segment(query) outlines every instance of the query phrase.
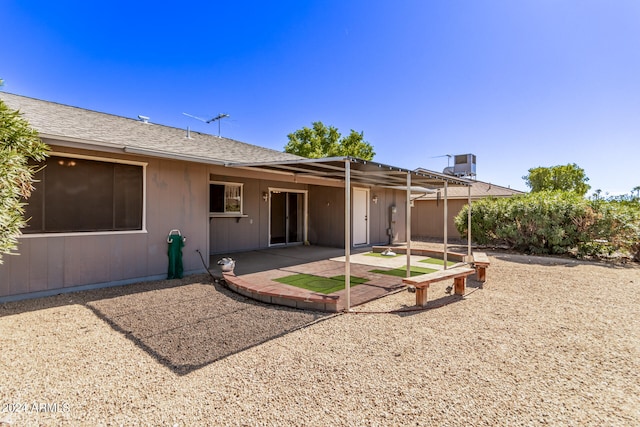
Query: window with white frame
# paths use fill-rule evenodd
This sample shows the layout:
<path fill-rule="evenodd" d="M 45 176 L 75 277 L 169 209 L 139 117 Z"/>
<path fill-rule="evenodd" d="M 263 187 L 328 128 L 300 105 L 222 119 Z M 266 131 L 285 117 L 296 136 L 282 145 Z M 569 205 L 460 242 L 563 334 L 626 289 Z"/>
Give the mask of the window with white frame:
<path fill-rule="evenodd" d="M 27 227 L 23 230 L 23 234 L 122 231 L 143 230 L 144 169 L 142 164 L 119 163 L 111 161 L 87 158 L 52 155 L 39 165 L 35 178 L 34 189 L 25 206 L 25 217 L 28 218 Z"/>
<path fill-rule="evenodd" d="M 210 214 L 219 215 L 243 215 L 243 184 L 239 183 L 219 182 L 210 182 Z"/>

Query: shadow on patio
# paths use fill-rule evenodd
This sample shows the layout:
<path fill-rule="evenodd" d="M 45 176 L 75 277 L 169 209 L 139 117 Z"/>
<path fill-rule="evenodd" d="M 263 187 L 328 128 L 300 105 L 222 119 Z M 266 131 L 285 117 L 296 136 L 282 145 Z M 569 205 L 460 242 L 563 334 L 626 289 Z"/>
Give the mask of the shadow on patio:
<path fill-rule="evenodd" d="M 0 306 L 0 317 L 72 304 L 84 306 L 155 359 L 178 375 L 184 375 L 211 363 L 330 317 L 331 313 L 298 309 L 263 303 L 231 291 L 216 283 L 205 273 L 180 279 L 155 281 L 58 295 L 50 297 L 6 303 Z M 269 277 L 293 274 L 297 272 L 332 275 L 344 274 L 344 263 L 339 260 L 344 254 L 342 249 L 301 246 L 231 254 L 238 262 L 236 270 L 238 277 L 254 281 L 261 277 L 272 284 L 289 287 L 272 281 Z M 352 304 L 385 295 L 402 286 L 401 278 L 371 273 L 372 266 L 352 263 L 351 274 L 368 278 L 370 284 L 354 286 L 351 290 Z M 432 303 L 449 303 L 458 299 L 447 297 Z M 339 291 L 329 296 L 339 301 L 345 292 Z M 353 252 L 355 257 L 371 249 L 364 248 Z M 219 259 L 222 255 L 211 258 Z"/>
<path fill-rule="evenodd" d="M 196 275 L 179 280 L 159 282 L 156 289 L 146 283 L 102 290 L 107 294 L 102 298 L 97 290 L 82 302 L 102 319 L 176 374 L 184 375 L 206 365 L 329 317 L 329 313 L 310 310 L 308 305 L 304 311 L 274 304 L 269 298 L 269 304 L 241 295 L 213 282 L 209 275 Z M 237 261 L 236 276 L 254 284 L 265 283 L 269 286 L 293 288 L 270 279 L 276 277 L 303 272 L 322 275 L 344 274 L 343 249 L 299 246 L 230 254 Z M 366 277 L 370 282 L 351 288 L 352 303 L 356 305 L 387 294 L 392 291 L 404 287 L 400 278 L 370 272 L 372 265 L 351 263 L 351 275 Z M 340 309 L 345 290 L 324 297 L 335 299 L 335 307 Z M 354 257 L 372 248 L 353 250 Z M 216 261 L 224 255 L 212 257 L 212 264 L 217 268 Z M 308 294 L 313 292 L 294 288 Z"/>
<path fill-rule="evenodd" d="M 223 257 L 232 257 L 236 262 L 235 274 L 239 276 L 271 270 L 280 269 L 313 262 L 326 260 L 337 257 L 344 256 L 344 248 L 333 248 L 318 246 L 309 246 L 298 245 L 294 246 L 282 247 L 226 254 L 212 255 L 210 258 L 211 272 L 218 272 L 216 262 Z M 371 247 L 352 249 L 353 254 L 366 252 L 371 250 Z"/>

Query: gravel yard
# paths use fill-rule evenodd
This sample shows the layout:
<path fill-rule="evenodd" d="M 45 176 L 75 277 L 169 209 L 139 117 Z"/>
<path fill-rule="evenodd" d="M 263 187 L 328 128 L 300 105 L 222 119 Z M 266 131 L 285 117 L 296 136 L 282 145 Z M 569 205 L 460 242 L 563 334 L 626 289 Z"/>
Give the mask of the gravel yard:
<path fill-rule="evenodd" d="M 430 309 L 404 313 L 380 314 L 414 305 L 416 296 L 403 291 L 355 308 L 358 313 L 331 315 L 262 305 L 226 291 L 203 276 L 55 296 L 0 305 L 0 369 L 0 425 L 370 425 L 494 426 L 499 425 L 640 426 L 640 267 L 497 253 L 489 253 L 491 262 L 484 287 L 470 279 L 464 299 L 445 295 L 446 281 L 429 289 Z"/>

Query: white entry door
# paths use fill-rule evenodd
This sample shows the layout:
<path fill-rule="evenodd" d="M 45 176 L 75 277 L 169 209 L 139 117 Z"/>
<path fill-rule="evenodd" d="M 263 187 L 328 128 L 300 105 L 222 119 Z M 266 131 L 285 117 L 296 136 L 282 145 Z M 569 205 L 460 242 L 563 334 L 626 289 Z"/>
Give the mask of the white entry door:
<path fill-rule="evenodd" d="M 353 245 L 365 245 L 369 243 L 369 229 L 368 225 L 369 207 L 369 190 L 365 188 L 358 188 L 354 187 L 352 193 L 352 233 Z"/>

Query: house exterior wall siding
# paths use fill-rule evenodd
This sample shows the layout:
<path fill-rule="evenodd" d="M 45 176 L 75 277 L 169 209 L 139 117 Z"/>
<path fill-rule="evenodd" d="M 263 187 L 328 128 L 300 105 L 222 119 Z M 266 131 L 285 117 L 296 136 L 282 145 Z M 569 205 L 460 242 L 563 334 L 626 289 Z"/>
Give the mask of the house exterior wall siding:
<path fill-rule="evenodd" d="M 81 286 L 96 286 L 131 282 L 166 275 L 168 263 L 166 238 L 170 229 L 179 229 L 187 239 L 183 257 L 185 272 L 201 271 L 203 268 L 195 249 L 200 249 L 204 254 L 208 245 L 206 228 L 208 213 L 208 198 L 205 190 L 208 184 L 208 171 L 206 166 L 187 162 L 91 152 L 87 150 L 71 149 L 53 145 L 52 149 L 58 153 L 90 155 L 95 157 L 142 161 L 147 163 L 146 172 L 146 231 L 127 233 L 80 233 L 69 235 L 56 234 L 23 236 L 19 239 L 18 256 L 4 256 L 0 269 L 0 298 L 36 292 L 48 292 Z"/>
<path fill-rule="evenodd" d="M 344 189 L 319 186 L 310 186 L 310 220 L 309 239 L 311 244 L 334 247 L 344 247 Z M 368 223 L 370 244 L 389 244 L 389 236 L 386 231 L 391 227 L 391 205 L 397 207 L 396 221 L 394 228 L 395 241 L 402 241 L 406 233 L 405 226 L 405 192 L 381 187 L 371 187 L 369 194 L 369 216 Z M 372 203 L 371 198 L 375 195 L 379 198 L 377 203 Z"/>
<path fill-rule="evenodd" d="M 337 188 L 318 186 L 310 186 L 309 197 L 309 242 L 314 245 L 333 247 L 344 247 L 344 209 L 345 203 L 344 188 Z"/>
<path fill-rule="evenodd" d="M 370 228 L 371 243 L 375 245 L 378 244 L 382 245 L 392 243 L 388 230 L 392 228 L 391 219 L 391 207 L 396 206 L 397 210 L 396 219 L 396 223 L 393 227 L 395 241 L 399 241 L 400 236 L 404 236 L 405 232 L 404 225 L 405 223 L 403 215 L 404 215 L 405 192 L 386 188 L 374 187 L 371 191 L 371 197 L 378 196 L 378 202 L 374 203 L 370 202 L 371 209 Z"/>
<path fill-rule="evenodd" d="M 414 204 L 412 215 L 412 236 L 419 237 L 443 239 L 444 235 L 444 199 L 437 202 L 434 200 L 416 200 Z M 447 225 L 449 238 L 457 239 L 461 238 L 455 226 L 454 218 L 459 213 L 463 206 L 467 204 L 467 200 L 455 199 L 448 201 L 448 220 Z"/>
<path fill-rule="evenodd" d="M 272 174 L 251 173 L 252 178 L 245 178 L 238 175 L 236 170 L 220 167 L 211 167 L 209 176 L 211 181 L 222 182 L 234 182 L 243 184 L 243 213 L 247 217 L 214 217 L 209 219 L 209 225 L 210 254 L 222 254 L 248 250 L 263 249 L 269 247 L 269 202 L 263 200 L 263 193 L 269 193 L 269 188 L 284 188 L 292 190 L 308 190 L 309 186 L 305 184 L 294 183 L 292 179 L 281 181 L 274 180 Z"/>

